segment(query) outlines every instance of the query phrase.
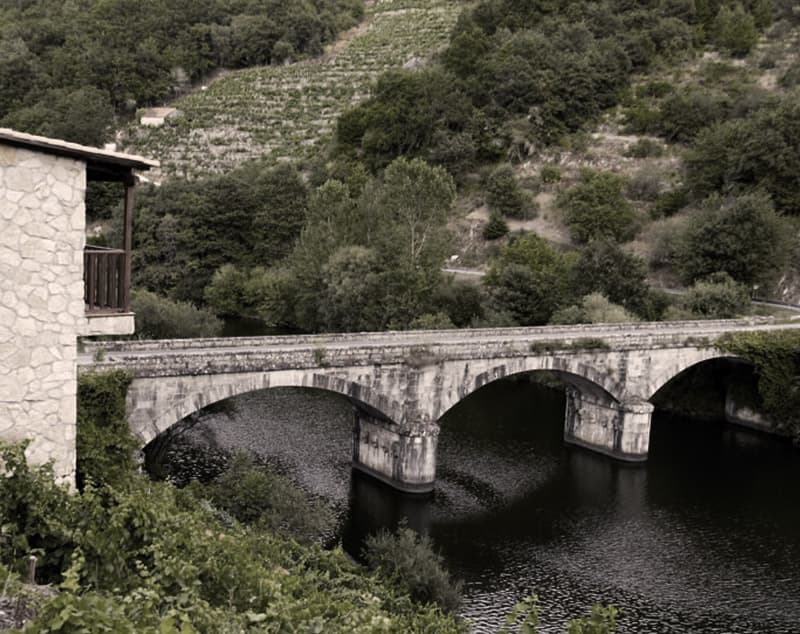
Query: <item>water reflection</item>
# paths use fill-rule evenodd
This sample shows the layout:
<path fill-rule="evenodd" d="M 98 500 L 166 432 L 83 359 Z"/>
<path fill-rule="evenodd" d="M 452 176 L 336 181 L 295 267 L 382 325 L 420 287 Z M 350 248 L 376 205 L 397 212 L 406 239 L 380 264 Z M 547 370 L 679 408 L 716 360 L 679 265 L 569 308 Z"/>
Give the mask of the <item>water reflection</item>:
<path fill-rule="evenodd" d="M 485 387 L 446 415 L 439 440 L 439 467 L 435 494 L 431 499 L 404 495 L 348 468 L 352 440 L 350 404 L 337 396 L 300 390 L 273 390 L 240 397 L 235 416 L 212 422 L 219 443 L 252 448 L 269 456 L 306 489 L 328 498 L 341 512 L 340 536 L 346 551 L 358 556 L 364 536 L 382 527 L 392 528 L 402 521 L 433 538 L 455 575 L 465 579 L 465 612 L 479 632 L 495 631 L 512 605 L 531 591 L 540 595 L 544 632 L 563 632 L 563 623 L 598 602 L 611 602 L 623 608 L 620 631 L 640 633 L 794 633 L 800 620 L 800 454 L 786 443 L 725 426 L 660 416 L 654 418 L 649 462 L 638 466 L 626 465 L 562 443 L 564 395 L 534 384 L 506 381 Z"/>

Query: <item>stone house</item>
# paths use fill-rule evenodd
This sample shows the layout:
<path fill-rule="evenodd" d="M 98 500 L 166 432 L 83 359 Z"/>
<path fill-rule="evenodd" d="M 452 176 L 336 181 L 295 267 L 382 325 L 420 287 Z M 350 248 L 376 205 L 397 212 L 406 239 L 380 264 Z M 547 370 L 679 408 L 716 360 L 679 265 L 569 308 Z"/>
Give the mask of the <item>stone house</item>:
<path fill-rule="evenodd" d="M 155 161 L 0 128 L 0 441 L 31 440 L 27 454 L 33 464 L 52 460 L 57 478 L 72 483 L 75 470 L 75 452 L 78 336 L 131 334 L 134 330 L 134 315 L 130 312 L 131 234 L 136 170 L 146 170 L 159 164 Z M 125 199 L 124 249 L 103 249 L 86 246 L 85 194 L 87 181 L 117 182 Z"/>

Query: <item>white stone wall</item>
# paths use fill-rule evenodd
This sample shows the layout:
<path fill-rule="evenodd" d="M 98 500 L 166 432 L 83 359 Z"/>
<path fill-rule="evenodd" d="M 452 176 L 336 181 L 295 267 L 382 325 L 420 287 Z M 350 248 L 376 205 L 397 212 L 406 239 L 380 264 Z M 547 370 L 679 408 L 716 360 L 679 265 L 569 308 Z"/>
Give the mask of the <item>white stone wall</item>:
<path fill-rule="evenodd" d="M 31 439 L 27 457 L 33 463 L 53 461 L 56 475 L 65 482 L 73 479 L 75 467 L 77 335 L 85 329 L 83 250 L 85 238 L 85 163 L 75 160 L 0 144 L 0 439 L 14 441 Z"/>

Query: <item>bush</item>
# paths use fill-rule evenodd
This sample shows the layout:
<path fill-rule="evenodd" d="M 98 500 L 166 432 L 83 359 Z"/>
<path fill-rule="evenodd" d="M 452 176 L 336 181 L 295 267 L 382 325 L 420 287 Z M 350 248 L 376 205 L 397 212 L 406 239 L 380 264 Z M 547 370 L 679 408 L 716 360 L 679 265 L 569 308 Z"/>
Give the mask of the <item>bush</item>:
<path fill-rule="evenodd" d="M 484 226 L 483 233 L 483 237 L 487 240 L 496 240 L 506 235 L 509 230 L 508 225 L 501 215 L 493 212 L 490 216 L 489 222 Z"/>
<path fill-rule="evenodd" d="M 132 292 L 131 299 L 132 310 L 136 313 L 136 336 L 141 339 L 190 338 L 210 337 L 218 334 L 222 327 L 222 322 L 210 311 L 206 309 L 200 309 L 187 302 L 173 301 L 146 290 L 137 290 Z"/>
<path fill-rule="evenodd" d="M 641 138 L 635 143 L 628 147 L 624 152 L 624 156 L 632 158 L 657 158 L 664 155 L 664 148 L 662 144 L 651 139 L 645 138 Z"/>
<path fill-rule="evenodd" d="M 624 179 L 611 173 L 586 171 L 582 176 L 581 182 L 558 196 L 556 203 L 564 213 L 565 220 L 575 240 L 584 243 L 596 238 L 608 237 L 618 241 L 626 241 L 632 239 L 637 230 L 637 220 L 635 211 L 623 194 L 625 183 Z"/>
<path fill-rule="evenodd" d="M 746 12 L 740 3 L 733 7 L 721 6 L 713 24 L 713 41 L 718 47 L 735 56 L 743 56 L 749 53 L 758 40 L 758 32 L 753 16 Z"/>
<path fill-rule="evenodd" d="M 561 170 L 557 165 L 547 164 L 541 167 L 540 172 L 540 178 L 542 183 L 549 184 L 560 182 L 561 178 Z"/>
<path fill-rule="evenodd" d="M 288 535 L 304 543 L 318 541 L 323 532 L 329 529 L 332 522 L 332 516 L 329 509 L 320 503 L 310 501 L 305 494 L 288 480 L 263 466 L 257 466 L 247 454 L 237 454 L 232 460 L 227 470 L 207 485 L 193 485 L 193 491 L 244 524 L 258 523 Z"/>
<path fill-rule="evenodd" d="M 554 311 L 570 303 L 572 292 L 573 260 L 549 246 L 543 239 L 534 234 L 529 234 L 512 241 L 493 263 L 484 281 L 499 313 L 511 315 L 518 325 L 533 325 L 547 323 Z"/>
<path fill-rule="evenodd" d="M 506 164 L 495 168 L 489 176 L 486 183 L 487 203 L 492 210 L 504 216 L 515 218 L 526 218 L 531 216 L 531 202 L 519 186 L 514 176 L 512 167 Z"/>
<path fill-rule="evenodd" d="M 713 274 L 694 283 L 681 300 L 681 305 L 695 315 L 710 319 L 719 319 L 732 318 L 745 313 L 750 303 L 750 295 L 748 287 L 738 283 L 728 273 L 723 272 Z"/>
<path fill-rule="evenodd" d="M 703 128 L 725 119 L 731 108 L 731 101 L 724 93 L 711 91 L 707 88 L 691 88 L 673 93 L 664 100 L 661 107 L 656 131 L 670 141 L 677 142 L 690 142 Z"/>
<path fill-rule="evenodd" d="M 436 603 L 449 612 L 454 612 L 460 604 L 461 582 L 453 582 L 444 567 L 442 556 L 434 552 L 430 537 L 421 536 L 408 527 L 400 526 L 394 534 L 384 530 L 367 538 L 364 557 L 369 566 L 377 570 L 398 585 L 407 589 L 413 599 L 426 603 Z"/>
<path fill-rule="evenodd" d="M 655 219 L 669 217 L 678 212 L 689 204 L 690 200 L 688 191 L 683 187 L 664 192 L 658 196 L 654 206 L 651 211 L 651 217 Z"/>
<path fill-rule="evenodd" d="M 659 173 L 650 169 L 642 169 L 635 173 L 631 179 L 627 182 L 626 192 L 629 198 L 636 201 L 657 201 L 663 188 L 664 181 L 663 176 Z"/>
<path fill-rule="evenodd" d="M 90 631 L 187 633 L 198 632 L 232 633 L 261 628 L 270 631 L 322 631 L 336 633 L 367 631 L 378 622 L 389 631 L 427 631 L 454 634 L 462 629 L 437 609 L 412 603 L 401 583 L 385 583 L 348 561 L 340 550 L 325 551 L 315 546 L 305 546 L 258 526 L 244 528 L 186 490 L 179 491 L 167 484 L 150 482 L 134 473 L 124 491 L 89 487 L 83 492 L 73 494 L 53 484 L 52 473 L 46 467 L 30 468 L 24 461 L 24 447 L 0 449 L 7 470 L 0 480 L 0 516 L 3 520 L 1 563 L 20 566 L 31 551 L 40 553 L 40 581 L 57 583 L 63 578 L 59 592 L 26 627 L 29 632 L 86 632 Z"/>
<path fill-rule="evenodd" d="M 126 417 L 126 394 L 132 378 L 126 371 L 114 370 L 109 372 L 81 374 L 78 379 L 77 436 L 76 441 L 77 463 L 76 483 L 81 490 L 87 482 L 115 487 L 123 487 L 136 468 L 135 452 L 139 444 L 130 431 Z"/>
<path fill-rule="evenodd" d="M 758 192 L 737 197 L 722 198 L 714 195 L 705 201 L 697 212 L 693 222 L 688 226 L 679 249 L 680 264 L 685 281 L 691 282 L 720 271 L 727 272 L 735 281 L 748 285 L 768 283 L 781 270 L 788 255 L 788 237 L 785 223 L 776 213 L 770 197 L 762 192 Z"/>
<path fill-rule="evenodd" d="M 637 317 L 628 312 L 623 306 L 610 302 L 606 297 L 599 293 L 593 293 L 583 297 L 580 304 L 570 306 L 555 312 L 551 318 L 550 323 L 555 324 L 606 323 L 621 323 L 638 321 Z"/>

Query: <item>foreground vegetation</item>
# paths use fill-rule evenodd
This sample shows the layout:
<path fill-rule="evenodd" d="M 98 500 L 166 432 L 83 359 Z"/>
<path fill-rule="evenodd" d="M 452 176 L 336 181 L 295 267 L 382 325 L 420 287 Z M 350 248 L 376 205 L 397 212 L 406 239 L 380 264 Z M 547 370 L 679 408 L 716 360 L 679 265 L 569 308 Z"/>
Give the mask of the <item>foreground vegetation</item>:
<path fill-rule="evenodd" d="M 459 590 L 442 567 L 442 558 L 433 552 L 430 541 L 403 527 L 395 534 L 383 533 L 368 541 L 365 556 L 369 568 L 351 562 L 338 547 L 327 552 L 313 542 L 321 510 L 286 481 L 240 457 L 214 481 L 178 489 L 169 484 L 154 482 L 135 471 L 134 443 L 124 419 L 124 398 L 130 377 L 121 371 L 80 377 L 78 445 L 78 492 L 55 485 L 50 467 L 29 467 L 24 456 L 24 445 L 0 445 L 5 474 L 0 482 L 0 607 L 14 604 L 19 614 L 30 618 L 24 632 L 149 632 L 190 634 L 194 632 L 466 632 L 469 625 L 451 615 L 459 600 Z M 596 609 L 591 616 L 568 623 L 569 632 L 593 634 L 613 631 L 615 610 Z M 535 604 L 527 601 L 508 618 L 509 626 L 519 621 L 520 631 L 532 632 L 537 619 Z M 28 555 L 37 555 L 37 582 L 58 587 L 55 593 L 19 581 L 28 571 Z"/>

